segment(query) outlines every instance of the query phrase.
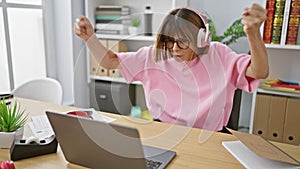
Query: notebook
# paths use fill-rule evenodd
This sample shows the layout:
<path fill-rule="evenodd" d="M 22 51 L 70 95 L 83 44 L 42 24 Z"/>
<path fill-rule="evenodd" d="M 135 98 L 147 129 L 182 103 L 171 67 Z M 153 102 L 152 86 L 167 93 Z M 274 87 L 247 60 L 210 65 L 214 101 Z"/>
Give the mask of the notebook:
<path fill-rule="evenodd" d="M 53 129 L 65 158 L 68 162 L 91 168 L 119 168 L 130 169 L 137 168 L 141 169 L 145 168 L 158 168 L 160 169 L 165 168 L 176 155 L 176 152 L 170 150 L 166 150 L 154 147 L 142 145 L 140 139 L 138 129 L 127 126 L 116 124 L 98 121 L 82 117 L 54 112 L 46 111 L 47 116 Z"/>

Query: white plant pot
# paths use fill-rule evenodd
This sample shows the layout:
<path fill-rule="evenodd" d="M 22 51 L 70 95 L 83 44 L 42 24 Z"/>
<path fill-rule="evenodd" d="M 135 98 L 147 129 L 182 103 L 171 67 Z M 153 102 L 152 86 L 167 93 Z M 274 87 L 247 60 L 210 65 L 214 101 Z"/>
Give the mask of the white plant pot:
<path fill-rule="evenodd" d="M 0 148 L 11 148 L 11 146 L 14 140 L 17 139 L 22 139 L 23 135 L 24 127 L 21 128 L 14 132 L 0 132 Z"/>
<path fill-rule="evenodd" d="M 128 29 L 130 35 L 137 35 L 138 33 L 138 27 L 129 26 Z"/>

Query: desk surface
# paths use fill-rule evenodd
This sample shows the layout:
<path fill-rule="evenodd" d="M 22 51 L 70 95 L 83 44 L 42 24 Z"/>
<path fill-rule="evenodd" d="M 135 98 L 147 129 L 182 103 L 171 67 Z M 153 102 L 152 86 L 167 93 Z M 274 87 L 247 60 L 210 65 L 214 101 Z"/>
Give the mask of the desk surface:
<path fill-rule="evenodd" d="M 103 113 L 106 115 L 118 119 L 113 123 L 124 124 L 138 128 L 144 144 L 146 144 L 164 148 L 171 148 L 172 150 L 177 152 L 177 155 L 168 167 L 173 169 L 182 168 L 192 168 L 196 169 L 203 168 L 244 168 L 221 144 L 222 141 L 227 141 L 236 140 L 235 136 L 216 132 L 209 132 L 204 130 L 169 124 L 142 120 L 118 115 Z M 63 168 L 73 169 L 84 168 L 67 162 L 64 157 L 62 152 L 59 148 L 57 153 L 15 161 L 16 168 L 44 169 Z M 31 116 L 40 115 L 45 114 L 45 110 L 61 111 L 66 112 L 64 111 L 76 110 L 76 108 L 67 106 L 58 105 L 42 102 L 18 98 L 17 99 L 26 110 L 29 111 Z M 300 161 L 300 146 L 296 146 L 279 143 L 274 143 L 279 147 L 295 158 Z M 9 149 L 0 149 L 0 161 L 10 159 Z M 25 127 L 25 131 L 24 135 L 30 135 L 30 131 L 27 125 Z"/>

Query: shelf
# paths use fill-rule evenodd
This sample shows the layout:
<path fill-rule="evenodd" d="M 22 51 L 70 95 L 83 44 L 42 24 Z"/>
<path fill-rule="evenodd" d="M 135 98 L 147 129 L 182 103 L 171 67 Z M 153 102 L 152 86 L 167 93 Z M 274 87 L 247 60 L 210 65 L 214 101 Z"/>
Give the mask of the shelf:
<path fill-rule="evenodd" d="M 97 38 L 100 39 L 105 39 L 120 40 L 124 40 L 141 41 L 152 41 L 154 42 L 156 37 L 154 36 L 149 36 L 133 35 L 118 35 L 102 34 L 96 34 Z"/>
<path fill-rule="evenodd" d="M 286 45 L 272 44 L 265 44 L 266 48 L 273 49 L 286 49 L 291 50 L 289 49 L 296 50 L 300 50 L 300 45 Z"/>
<path fill-rule="evenodd" d="M 90 79 L 103 81 L 116 82 L 123 83 L 127 83 L 123 77 L 116 77 L 102 76 L 90 75 Z M 142 83 L 138 81 L 134 81 L 136 82 L 132 82 L 131 84 L 142 85 Z"/>
<path fill-rule="evenodd" d="M 279 91 L 267 90 L 259 88 L 257 89 L 257 93 L 262 93 L 267 94 L 278 95 L 282 96 L 295 97 L 300 98 L 300 94 L 295 93 L 283 92 Z"/>

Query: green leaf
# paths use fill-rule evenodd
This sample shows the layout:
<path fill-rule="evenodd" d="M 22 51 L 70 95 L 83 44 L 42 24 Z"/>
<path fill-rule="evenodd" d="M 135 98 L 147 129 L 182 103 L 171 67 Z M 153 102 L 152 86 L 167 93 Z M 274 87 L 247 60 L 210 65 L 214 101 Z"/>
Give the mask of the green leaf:
<path fill-rule="evenodd" d="M 223 34 L 223 35 L 218 36 L 216 33 L 216 29 L 214 24 L 211 18 L 209 17 L 208 16 L 209 27 L 211 34 L 212 41 L 217 41 L 225 44 L 228 45 L 232 43 L 235 43 L 238 39 L 242 37 L 246 37 L 246 35 L 244 31 L 243 26 L 241 22 L 242 18 L 235 20 L 230 27 L 229 26 Z"/>
<path fill-rule="evenodd" d="M 21 108 L 20 104 L 16 101 L 15 102 L 10 105 L 6 105 L 6 101 L 5 100 L 1 100 L 0 105 L 0 131 L 7 132 L 13 132 L 24 126 L 28 118 L 28 115 L 25 110 L 21 110 Z M 13 108 L 11 105 L 13 104 Z"/>

